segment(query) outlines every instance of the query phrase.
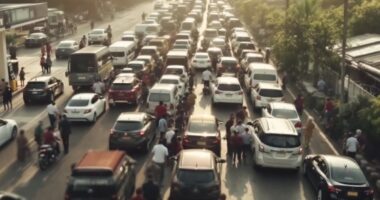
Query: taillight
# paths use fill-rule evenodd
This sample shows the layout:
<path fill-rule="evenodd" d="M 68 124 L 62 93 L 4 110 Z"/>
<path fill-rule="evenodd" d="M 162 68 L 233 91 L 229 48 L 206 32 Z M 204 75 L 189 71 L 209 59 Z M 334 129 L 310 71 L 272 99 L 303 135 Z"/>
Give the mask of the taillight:
<path fill-rule="evenodd" d="M 296 128 L 302 128 L 302 123 L 301 122 L 297 122 L 295 125 Z"/>
<path fill-rule="evenodd" d="M 337 188 L 332 185 L 328 185 L 328 189 L 327 187 L 328 191 L 328 192 L 333 193 L 338 193 L 342 191 L 341 189 Z"/>
<path fill-rule="evenodd" d="M 190 141 L 187 135 L 185 134 L 183 139 L 183 143 L 189 143 Z"/>
<path fill-rule="evenodd" d="M 256 98 L 257 100 L 261 100 L 261 96 L 259 94 Z"/>
<path fill-rule="evenodd" d="M 374 194 L 374 190 L 370 188 L 364 191 L 364 192 L 366 196 L 370 196 Z"/>
<path fill-rule="evenodd" d="M 217 91 L 216 89 L 215 94 L 222 94 L 222 92 L 218 90 Z"/>
<path fill-rule="evenodd" d="M 85 111 L 84 109 L 84 114 L 90 113 L 92 110 L 90 109 L 86 109 Z"/>
<path fill-rule="evenodd" d="M 303 152 L 303 150 L 301 146 L 297 151 L 293 152 L 294 155 L 301 155 Z"/>
<path fill-rule="evenodd" d="M 139 135 L 142 136 L 146 135 L 145 134 L 145 131 L 140 131 Z"/>

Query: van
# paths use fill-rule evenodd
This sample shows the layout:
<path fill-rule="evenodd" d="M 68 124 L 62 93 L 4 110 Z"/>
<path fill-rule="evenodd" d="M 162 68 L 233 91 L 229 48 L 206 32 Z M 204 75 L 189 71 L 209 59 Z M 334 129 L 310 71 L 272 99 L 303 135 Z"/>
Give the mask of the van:
<path fill-rule="evenodd" d="M 121 69 L 126 66 L 128 62 L 134 58 L 135 51 L 137 47 L 137 45 L 135 42 L 129 41 L 118 41 L 109 46 L 109 50 L 112 56 L 112 62 L 114 69 Z"/>
<path fill-rule="evenodd" d="M 298 170 L 300 168 L 302 161 L 302 153 L 301 138 L 291 121 L 286 119 L 276 118 L 259 118 L 254 121 L 250 127 L 254 130 L 252 135 L 253 139 L 252 146 L 253 165 L 257 168 L 258 167 L 271 167 L 279 168 L 294 169 Z"/>
<path fill-rule="evenodd" d="M 185 66 L 186 70 L 188 70 L 189 63 L 189 59 L 188 52 L 186 51 L 169 51 L 167 54 L 167 56 L 165 66 L 172 65 L 180 65 Z"/>
<path fill-rule="evenodd" d="M 248 65 L 247 72 L 244 76 L 244 80 L 246 88 L 255 87 L 256 87 L 259 82 L 268 83 L 279 83 L 279 80 L 276 69 L 273 65 L 264 63 L 253 62 Z"/>
<path fill-rule="evenodd" d="M 168 112 L 170 115 L 175 114 L 175 109 L 177 106 L 180 98 L 179 95 L 178 88 L 176 85 L 172 84 L 160 84 L 158 83 L 153 86 L 149 91 L 149 92 L 147 100 L 148 107 L 147 112 L 150 113 L 154 113 L 156 106 L 160 104 L 159 103 L 161 100 L 167 107 Z"/>
<path fill-rule="evenodd" d="M 168 39 L 161 37 L 160 38 L 156 38 L 149 41 L 148 45 L 151 46 L 156 46 L 158 50 L 159 51 L 161 56 L 165 56 L 167 53 L 169 49 L 169 43 Z"/>
<path fill-rule="evenodd" d="M 122 151 L 88 151 L 77 164 L 73 164 L 71 174 L 65 192 L 65 200 L 69 200 L 80 199 L 84 200 L 97 199 L 130 199 L 134 192 L 136 175 L 135 168 L 135 161 Z"/>
<path fill-rule="evenodd" d="M 196 27 L 196 23 L 194 18 L 186 18 L 185 21 L 184 20 L 181 24 L 180 31 L 195 31 Z"/>

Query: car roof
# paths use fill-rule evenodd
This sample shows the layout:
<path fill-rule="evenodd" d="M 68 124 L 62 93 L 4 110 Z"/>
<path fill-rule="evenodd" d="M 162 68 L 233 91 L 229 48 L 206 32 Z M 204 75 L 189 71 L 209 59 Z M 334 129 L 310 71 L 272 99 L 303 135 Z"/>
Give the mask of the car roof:
<path fill-rule="evenodd" d="M 157 50 L 157 46 L 143 46 L 142 49 L 152 49 Z"/>
<path fill-rule="evenodd" d="M 181 79 L 179 75 L 168 74 L 164 74 L 163 76 L 162 74 L 161 80 L 164 79 L 173 79 L 180 80 Z"/>
<path fill-rule="evenodd" d="M 205 122 L 210 122 L 215 123 L 215 116 L 208 114 L 192 114 L 190 117 L 189 121 L 191 122 L 195 121 L 200 122 L 198 121 Z"/>
<path fill-rule="evenodd" d="M 138 64 L 143 65 L 146 63 L 144 61 L 138 60 L 134 60 L 127 63 L 129 64 L 126 65 L 133 64 Z"/>
<path fill-rule="evenodd" d="M 276 70 L 276 68 L 272 65 L 267 63 L 253 62 L 251 63 L 250 63 L 248 67 L 254 69 L 271 69 Z"/>
<path fill-rule="evenodd" d="M 46 76 L 45 75 L 41 76 L 35 77 L 28 81 L 29 82 L 46 82 L 46 83 L 48 82 L 50 78 L 51 78 L 53 77 L 48 75 Z"/>
<path fill-rule="evenodd" d="M 250 52 L 246 54 L 246 57 L 263 57 L 263 55 L 259 53 L 251 52 Z M 246 50 L 248 49 L 245 49 L 242 51 Z"/>
<path fill-rule="evenodd" d="M 141 59 L 152 59 L 152 56 L 150 55 L 139 55 L 136 59 L 136 60 Z"/>
<path fill-rule="evenodd" d="M 219 52 L 223 51 L 218 47 L 209 47 L 207 50 L 207 52 L 210 52 L 219 51 L 217 52 L 221 51 Z"/>
<path fill-rule="evenodd" d="M 208 150 L 202 149 L 189 149 L 185 150 L 182 150 L 180 154 L 179 168 L 182 169 L 188 169 L 197 170 L 195 169 L 202 170 L 210 170 L 214 169 L 214 164 L 215 166 L 214 160 L 214 156 L 212 152 Z"/>
<path fill-rule="evenodd" d="M 167 57 L 172 56 L 187 56 L 188 55 L 187 51 L 177 51 L 171 50 L 167 53 Z"/>
<path fill-rule="evenodd" d="M 76 165 L 74 170 L 78 171 L 83 170 L 103 169 L 107 169 L 113 171 L 114 171 L 122 160 L 126 154 L 122 151 L 88 151 L 78 163 L 77 165 Z"/>
<path fill-rule="evenodd" d="M 215 38 L 211 41 L 215 42 L 213 41 L 218 41 L 219 42 L 220 41 L 225 42 L 225 40 L 221 38 L 217 37 L 218 38 Z"/>
<path fill-rule="evenodd" d="M 217 33 L 217 29 L 213 28 L 207 28 L 206 27 L 205 32 L 208 31 L 216 31 Z"/>
<path fill-rule="evenodd" d="M 98 28 L 96 29 L 92 29 L 91 32 L 100 31 L 106 32 L 104 31 L 106 30 L 102 28 Z"/>
<path fill-rule="evenodd" d="M 238 78 L 234 77 L 224 76 L 220 77 L 219 78 L 218 76 L 217 81 L 219 84 L 221 83 L 226 84 L 235 84 L 240 85 Z"/>
<path fill-rule="evenodd" d="M 279 84 L 275 83 L 269 83 L 259 82 L 258 85 L 259 88 L 264 89 L 273 89 L 282 90 L 281 86 Z"/>
<path fill-rule="evenodd" d="M 206 52 L 197 52 L 196 51 L 195 56 L 199 55 L 208 56 L 208 53 Z"/>
<path fill-rule="evenodd" d="M 272 102 L 270 103 L 269 103 L 272 109 L 281 109 L 292 110 L 296 110 L 294 104 L 290 103 L 280 102 Z"/>
<path fill-rule="evenodd" d="M 86 100 L 90 99 L 95 95 L 97 94 L 95 93 L 78 93 L 80 94 L 76 94 L 70 99 L 74 100 L 72 99 L 82 99 Z"/>
<path fill-rule="evenodd" d="M 114 83 L 124 83 L 128 84 L 133 82 L 135 79 L 133 76 L 119 76 L 118 78 L 117 76 L 113 82 Z"/>
<path fill-rule="evenodd" d="M 60 41 L 59 44 L 67 44 L 65 43 L 69 44 L 72 44 L 76 42 L 75 40 L 62 40 L 64 41 Z"/>
<path fill-rule="evenodd" d="M 165 68 L 167 69 L 169 68 L 178 69 L 183 69 L 184 71 L 185 67 L 182 65 L 169 65 Z"/>
<path fill-rule="evenodd" d="M 235 57 L 229 56 L 224 56 L 222 57 L 221 58 L 221 62 L 226 61 L 236 61 L 237 63 L 237 59 Z"/>
<path fill-rule="evenodd" d="M 163 84 L 157 83 L 149 90 L 171 90 L 176 88 L 177 86 L 173 84 Z"/>
<path fill-rule="evenodd" d="M 330 167 L 335 169 L 340 168 L 349 168 L 361 170 L 359 166 L 355 161 L 348 157 L 343 156 L 331 155 L 321 155 L 326 161 Z"/>
<path fill-rule="evenodd" d="M 116 121 L 141 121 L 141 123 L 146 115 L 146 113 L 142 112 L 123 112 L 121 113 L 120 113 Z"/>
<path fill-rule="evenodd" d="M 276 134 L 291 135 L 298 136 L 298 134 L 294 126 L 289 120 L 280 118 L 270 118 L 262 117 L 264 118 L 259 118 L 260 123 L 261 122 L 264 133 L 272 134 Z"/>
<path fill-rule="evenodd" d="M 46 36 L 46 34 L 39 32 L 35 32 L 37 33 L 32 33 L 29 35 L 35 35 Z"/>

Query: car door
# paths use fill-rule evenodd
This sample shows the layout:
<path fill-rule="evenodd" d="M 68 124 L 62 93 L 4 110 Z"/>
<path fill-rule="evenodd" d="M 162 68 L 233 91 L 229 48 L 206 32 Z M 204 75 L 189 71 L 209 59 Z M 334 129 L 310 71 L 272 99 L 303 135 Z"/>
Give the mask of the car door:
<path fill-rule="evenodd" d="M 148 116 L 144 116 L 143 121 L 143 130 L 147 136 L 149 141 L 153 141 L 155 134 L 155 133 L 152 129 L 152 125 L 151 120 Z"/>
<path fill-rule="evenodd" d="M 7 122 L 2 120 L 0 120 L 0 145 L 4 144 L 7 140 L 9 137 L 8 135 L 11 133 L 7 133 L 11 131 L 6 129 L 8 129 L 7 126 Z"/>
<path fill-rule="evenodd" d="M 94 109 L 97 114 L 98 117 L 101 112 L 101 109 L 99 105 L 100 101 L 99 102 L 99 97 L 98 95 L 94 95 L 91 101 L 91 105 L 92 109 Z"/>
<path fill-rule="evenodd" d="M 57 94 L 57 80 L 53 77 L 51 77 L 48 82 L 48 87 L 50 91 L 51 91 L 54 96 L 58 95 Z"/>
<path fill-rule="evenodd" d="M 327 173 L 327 166 L 324 160 L 319 157 L 315 157 L 312 162 L 311 165 L 310 177 L 309 177 L 314 187 L 317 188 L 320 186 L 320 185 L 322 181 L 323 183 Z"/>

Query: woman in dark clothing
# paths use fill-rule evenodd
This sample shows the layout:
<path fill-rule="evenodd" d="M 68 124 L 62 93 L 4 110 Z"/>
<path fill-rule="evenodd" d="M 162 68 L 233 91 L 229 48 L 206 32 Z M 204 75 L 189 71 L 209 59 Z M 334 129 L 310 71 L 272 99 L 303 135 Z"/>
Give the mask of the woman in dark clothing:
<path fill-rule="evenodd" d="M 22 67 L 20 72 L 19 75 L 21 85 L 23 88 L 25 79 L 25 74 L 24 67 Z"/>
<path fill-rule="evenodd" d="M 3 94 L 3 102 L 4 110 L 12 109 L 13 105 L 12 107 L 12 92 L 10 88 L 10 87 L 7 86 L 5 89 L 5 90 Z"/>
<path fill-rule="evenodd" d="M 17 138 L 17 157 L 18 161 L 24 161 L 28 153 L 29 155 L 30 151 L 30 150 L 28 146 L 28 142 L 25 136 L 24 130 L 20 130 L 19 136 Z"/>

